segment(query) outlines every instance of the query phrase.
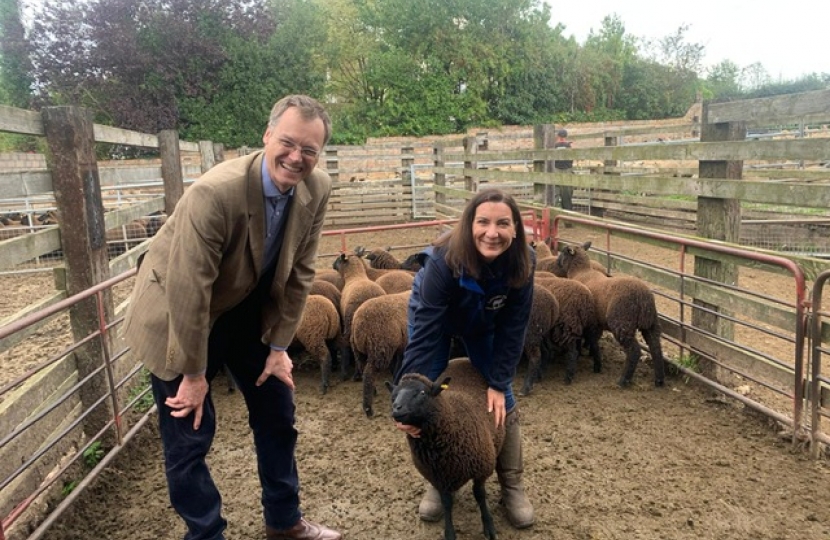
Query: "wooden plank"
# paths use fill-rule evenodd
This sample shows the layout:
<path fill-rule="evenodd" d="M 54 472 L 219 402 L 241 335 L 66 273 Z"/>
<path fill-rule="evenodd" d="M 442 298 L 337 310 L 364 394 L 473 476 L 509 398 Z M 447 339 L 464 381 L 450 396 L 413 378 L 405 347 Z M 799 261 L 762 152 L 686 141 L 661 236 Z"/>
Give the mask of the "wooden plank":
<path fill-rule="evenodd" d="M 8 270 L 13 269 L 18 265 L 54 251 L 61 249 L 60 234 L 56 225 L 51 227 L 23 235 L 7 240 L 0 241 L 0 270 Z"/>
<path fill-rule="evenodd" d="M 5 105 L 0 105 L 0 131 L 28 135 L 42 136 L 45 134 L 41 115 L 36 112 L 17 108 Z"/>
<path fill-rule="evenodd" d="M 93 128 L 94 138 L 96 142 L 101 142 L 124 145 L 152 148 L 158 148 L 158 139 L 156 135 L 151 135 L 119 128 L 97 124 L 93 124 Z"/>
<path fill-rule="evenodd" d="M 106 212 L 104 216 L 104 223 L 107 230 L 115 228 L 158 211 L 164 210 L 164 197 L 158 197 L 143 201 L 137 204 L 124 207 Z"/>
<path fill-rule="evenodd" d="M 683 195 L 692 197 L 737 198 L 747 202 L 784 205 L 808 208 L 830 208 L 830 186 L 805 183 L 773 183 L 761 181 L 716 179 L 660 177 L 621 177 L 602 175 L 562 175 L 543 173 L 478 170 L 477 174 L 478 178 L 528 183 L 553 184 L 563 184 L 588 189 L 627 191 L 660 195 Z"/>
<path fill-rule="evenodd" d="M 135 184 L 139 183 L 162 182 L 161 169 L 160 165 L 147 165 L 135 167 L 103 167 L 99 168 L 100 181 L 102 188 Z"/>
<path fill-rule="evenodd" d="M 48 170 L 40 170 L 38 171 L 25 171 L 4 173 L 0 173 L 0 199 L 10 199 L 25 198 L 48 194 L 52 195 L 52 176 Z"/>
<path fill-rule="evenodd" d="M 776 124 L 797 124 L 802 121 L 822 123 L 830 120 L 830 90 L 820 90 L 765 98 L 739 100 L 725 103 L 709 103 L 709 121 L 713 123 L 719 123 L 740 121 L 752 126 L 764 126 Z"/>
<path fill-rule="evenodd" d="M 718 142 L 694 142 L 678 144 L 648 145 L 603 146 L 552 150 L 538 150 L 491 152 L 484 152 L 479 155 L 479 160 L 541 160 L 557 158 L 565 159 L 599 161 L 613 160 L 626 161 L 688 161 L 711 160 L 773 160 L 777 159 L 798 160 L 820 160 L 825 159 L 830 149 L 830 138 L 812 138 L 808 139 L 760 140 Z M 444 155 L 447 162 L 464 161 L 465 154 L 459 153 L 448 154 Z"/>

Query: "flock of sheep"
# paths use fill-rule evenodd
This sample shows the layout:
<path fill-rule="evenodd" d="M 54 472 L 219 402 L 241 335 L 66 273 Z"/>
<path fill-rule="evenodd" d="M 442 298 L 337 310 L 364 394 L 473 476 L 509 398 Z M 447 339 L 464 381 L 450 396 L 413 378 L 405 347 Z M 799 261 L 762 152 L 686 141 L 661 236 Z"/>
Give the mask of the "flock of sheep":
<path fill-rule="evenodd" d="M 573 382 L 583 346 L 588 349 L 596 373 L 603 368 L 599 340 L 604 331 L 610 332 L 626 354 L 624 370 L 617 384 L 624 387 L 630 385 L 642 352 L 636 333 L 641 335 L 651 353 L 656 387 L 664 384 L 665 368 L 655 296 L 644 281 L 630 276 L 610 276 L 603 266 L 589 258 L 590 243 L 567 247 L 555 255 L 545 242 L 532 242 L 537 258 L 532 309 L 524 346 L 527 368 L 520 395 L 530 395 L 534 384 L 540 380 L 544 366 L 556 357 L 564 357 L 566 385 Z M 343 253 L 334 261 L 332 269 L 318 270 L 295 341 L 322 365 L 321 392 L 327 392 L 334 358 L 339 358 L 341 378 L 363 379 L 362 409 L 368 417 L 374 416 L 375 379 L 380 376 L 390 379 L 399 366 L 408 337 L 407 308 L 414 275 L 424 261 L 423 254 L 414 253 L 401 262 L 386 250 L 357 248 L 354 253 Z M 415 374 L 404 376 L 398 386 L 386 383 L 393 397 L 392 416 L 396 421 L 420 425 L 423 434 L 418 438 L 407 437 L 414 462 L 420 473 L 441 492 L 445 510 L 445 539 L 455 538 L 451 515 L 452 493 L 471 480 L 481 514 L 486 538 L 496 538 L 484 491 L 484 482 L 493 472 L 502 437 L 482 407 L 470 407 L 468 399 L 485 400 L 486 386 L 481 380 L 470 385 L 469 361 L 455 359 L 436 383 Z M 471 416 L 470 409 L 481 412 L 480 418 Z"/>
<path fill-rule="evenodd" d="M 582 346 L 587 347 L 592 358 L 594 372 L 600 372 L 602 365 L 599 339 L 604 331 L 609 331 L 626 353 L 626 365 L 618 384 L 625 387 L 630 384 L 641 355 L 641 348 L 635 333 L 640 332 L 653 359 L 656 386 L 662 386 L 665 372 L 657 310 L 653 294 L 646 283 L 635 277 L 609 275 L 599 263 L 590 259 L 587 254 L 590 244 L 568 247 L 558 254 L 553 254 L 545 242 L 532 242 L 537 255 L 533 304 L 524 347 L 527 369 L 520 395 L 528 395 L 541 377 L 544 367 L 555 357 L 564 357 L 566 385 L 573 381 Z M 363 381 L 363 411 L 372 417 L 376 376 L 391 376 L 399 365 L 407 340 L 407 306 L 414 275 L 423 260 L 423 254 L 414 253 L 401 262 L 385 249 L 367 250 L 361 247 L 351 254 L 343 253 L 334 262 L 332 269 L 318 270 L 295 342 L 322 366 L 321 392 L 325 393 L 330 384 L 330 377 L 334 359 L 340 358 L 340 377 Z M 354 370 L 351 375 L 347 371 L 353 364 Z"/>

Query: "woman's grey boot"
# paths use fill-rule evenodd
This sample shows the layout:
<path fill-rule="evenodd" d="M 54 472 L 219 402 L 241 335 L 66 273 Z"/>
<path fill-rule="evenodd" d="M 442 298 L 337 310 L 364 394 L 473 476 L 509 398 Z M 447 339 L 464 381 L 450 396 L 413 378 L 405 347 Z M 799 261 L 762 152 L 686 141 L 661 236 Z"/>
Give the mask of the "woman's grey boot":
<path fill-rule="evenodd" d="M 533 507 L 525 494 L 522 479 L 523 470 L 522 443 L 518 409 L 514 408 L 511 412 L 507 414 L 505 440 L 497 461 L 496 471 L 501 489 L 502 502 L 506 510 L 508 519 L 515 528 L 521 529 L 529 527 L 534 524 L 535 520 Z"/>
<path fill-rule="evenodd" d="M 441 501 L 440 494 L 437 489 L 427 482 L 427 484 L 425 493 L 420 503 L 418 511 L 421 520 L 429 522 L 437 522 L 444 516 L 443 507 Z"/>

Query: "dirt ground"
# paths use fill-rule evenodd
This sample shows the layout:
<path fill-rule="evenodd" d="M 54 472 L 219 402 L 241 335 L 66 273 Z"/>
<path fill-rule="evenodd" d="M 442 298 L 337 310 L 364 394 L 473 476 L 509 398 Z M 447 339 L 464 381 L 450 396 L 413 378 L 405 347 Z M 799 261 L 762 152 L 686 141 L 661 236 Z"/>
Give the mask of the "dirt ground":
<path fill-rule="evenodd" d="M 536 526 L 521 532 L 511 528 L 498 501 L 498 484 L 493 477 L 487 487 L 500 539 L 544 540 L 681 539 L 728 540 L 830 539 L 830 469 L 826 460 L 811 461 L 803 448 L 793 448 L 769 421 L 735 403 L 718 398 L 680 375 L 669 376 L 665 388 L 654 388 L 651 364 L 642 361 L 632 387 L 621 390 L 615 383 L 622 369 L 623 355 L 608 336 L 601 342 L 605 360 L 603 373 L 592 374 L 589 358 L 582 358 L 574 384 L 564 385 L 564 366 L 554 363 L 530 396 L 519 398 L 525 447 L 526 487 L 537 513 Z M 379 385 L 374 419 L 367 419 L 361 410 L 361 384 L 353 381 L 336 382 L 326 395 L 319 394 L 319 371 L 307 363 L 295 373 L 302 505 L 306 516 L 341 530 L 348 540 L 443 538 L 443 525 L 422 523 L 417 516 L 417 505 L 425 485 L 412 464 L 404 435 L 395 429 L 388 411 L 389 394 Z M 168 503 L 156 425 L 146 429 L 58 521 L 44 537 L 49 540 L 148 539 L 180 539 L 186 530 Z M 228 540 L 264 538 L 252 441 L 241 396 L 227 393 L 225 379 L 213 381 L 219 424 L 209 463 L 223 496 Z M 459 539 L 483 538 L 480 519 L 468 485 L 457 495 L 455 522 Z M 348 240 L 349 245 L 410 246 L 432 239 L 435 230 L 381 234 Z M 321 248 L 321 268 L 329 265 L 340 244 L 339 237 L 329 237 Z M 518 386 L 525 376 L 523 365 L 516 380 Z"/>

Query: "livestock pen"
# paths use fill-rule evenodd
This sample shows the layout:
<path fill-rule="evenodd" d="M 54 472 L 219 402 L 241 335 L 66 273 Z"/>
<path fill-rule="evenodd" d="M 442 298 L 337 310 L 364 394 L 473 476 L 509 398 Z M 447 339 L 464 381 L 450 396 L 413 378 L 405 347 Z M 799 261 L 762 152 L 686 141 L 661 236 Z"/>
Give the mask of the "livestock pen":
<path fill-rule="evenodd" d="M 740 383 L 727 394 L 742 403 L 750 401 L 785 426 L 790 426 L 789 440 L 800 443 L 807 432 L 815 443 L 826 440 L 819 423 L 825 412 L 826 383 L 820 371 L 810 380 L 803 371 L 813 372 L 816 362 L 789 367 L 805 340 L 820 357 L 828 335 L 827 324 L 820 321 L 817 332 L 806 333 L 807 321 L 821 320 L 823 313 L 813 313 L 797 270 L 787 265 L 789 260 L 802 270 L 808 284 L 828 266 L 823 261 L 790 253 L 775 253 L 772 273 L 766 255 L 735 245 L 724 250 L 701 239 L 617 224 L 588 214 L 597 213 L 586 205 L 579 214 L 558 211 L 548 186 L 572 183 L 583 201 L 585 193 L 604 192 L 604 198 L 623 200 L 627 193 L 650 193 L 660 207 L 659 196 L 677 193 L 703 200 L 695 214 L 730 216 L 727 223 L 734 224 L 733 206 L 718 201 L 748 192 L 752 204 L 770 204 L 788 196 L 798 205 L 818 207 L 827 205 L 827 192 L 820 182 L 823 172 L 809 171 L 817 181 L 800 182 L 798 169 L 780 187 L 773 181 L 743 181 L 743 186 L 728 175 L 736 168 L 728 163 L 740 159 L 783 159 L 811 164 L 820 163 L 827 143 L 816 139 L 750 141 L 741 145 L 729 143 L 683 142 L 675 144 L 627 144 L 616 147 L 586 146 L 596 140 L 605 142 L 608 126 L 572 128 L 585 146 L 555 156 L 577 159 L 578 173 L 567 177 L 545 171 L 554 153 L 544 148 L 544 135 L 533 140 L 525 135 L 545 133 L 542 125 L 537 130 L 524 128 L 521 136 L 505 138 L 513 146 L 534 141 L 535 150 L 500 150 L 494 133 L 424 143 L 431 152 L 417 152 L 425 170 L 432 170 L 432 207 L 438 222 L 453 221 L 468 194 L 484 185 L 498 185 L 510 191 L 537 217 L 535 225 L 541 238 L 548 234 L 556 241 L 580 242 L 591 238 L 599 256 L 613 272 L 630 273 L 648 279 L 666 298 L 664 321 L 668 340 L 675 340 L 672 361 L 679 366 L 692 356 L 735 370 L 735 374 L 752 382 L 748 396 Z M 33 260 L 60 249 L 67 263 L 55 267 L 55 282 L 41 278 L 35 292 L 21 307 L 8 298 L 2 328 L 16 330 L 0 339 L 3 356 L 19 360 L 14 348 L 31 338 L 54 345 L 60 332 L 72 327 L 75 335 L 28 367 L 30 371 L 47 359 L 49 366 L 6 389 L 2 405 L 8 411 L 20 395 L 17 411 L 33 410 L 32 402 L 51 403 L 46 396 L 63 396 L 61 388 L 73 388 L 71 414 L 60 421 L 82 417 L 84 421 L 66 433 L 72 443 L 53 454 L 39 452 L 63 428 L 36 429 L 44 420 L 3 414 L 5 463 L 29 463 L 28 495 L 36 495 L 46 479 L 54 489 L 63 487 L 48 473 L 62 470 L 61 462 L 67 455 L 77 463 L 105 425 L 112 431 L 109 437 L 101 437 L 104 449 L 117 449 L 118 414 L 134 399 L 132 387 L 141 387 L 138 373 L 118 344 L 118 326 L 129 284 L 129 273 L 146 242 L 109 261 L 104 251 L 105 230 L 168 208 L 187 183 L 183 176 L 172 181 L 164 177 L 162 164 L 154 165 L 156 176 L 148 177 L 158 194 L 146 200 L 136 197 L 128 206 L 104 213 L 103 196 L 95 190 L 95 177 L 103 187 L 105 175 L 90 165 L 94 159 L 83 164 L 63 164 L 62 171 L 75 171 L 75 178 L 61 178 L 46 170 L 33 173 L 15 172 L 14 181 L 0 183 L 0 193 L 18 193 L 24 185 L 26 194 L 67 192 L 84 193 L 82 198 L 54 202 L 63 222 L 3 242 L 2 269 L 17 271 L 30 268 Z M 387 206 L 382 201 L 386 186 L 381 179 L 360 179 L 363 172 L 349 173 L 344 165 L 337 164 L 338 185 L 352 194 L 339 207 L 346 225 L 409 221 L 412 215 L 396 209 L 414 207 L 404 186 L 407 154 L 399 150 L 390 161 L 400 165 L 401 178 L 386 180 L 402 187 Z M 775 290 L 786 298 L 766 298 L 763 291 L 730 289 L 723 281 L 687 269 L 701 259 L 738 264 L 763 276 L 757 281 L 766 283 L 786 269 L 786 281 Z M 373 247 L 368 241 L 380 241 L 376 235 L 358 239 L 360 232 L 334 234 L 335 222 L 327 224 L 327 241 L 321 250 L 321 265 L 328 255 L 362 245 L 372 247 L 414 248 L 429 242 L 443 225 L 427 225 L 415 239 L 407 226 Z M 640 161 L 657 156 L 662 161 L 700 161 L 695 174 L 711 179 L 670 176 L 652 167 L 638 176 L 615 174 L 607 160 Z M 16 521 L 22 507 L 9 489 L 3 489 L 3 531 L 10 531 L 8 517 Z M 93 127 L 70 115 L 69 130 L 80 124 L 87 150 L 110 131 Z M 76 297 L 112 276 L 125 276 L 100 291 L 104 314 L 87 298 Z M 146 135 L 119 133 L 118 137 L 151 147 L 161 142 Z M 26 119 L 29 133 L 48 136 L 32 114 L 13 113 Z M 124 364 L 109 384 L 103 365 L 106 357 Z M 85 380 L 100 382 L 96 392 L 84 395 L 74 381 Z M 19 446 L 11 440 L 25 437 L 14 430 L 23 423 L 33 440 Z M 752 346 L 760 340 L 784 344 L 773 353 Z M 87 420 L 84 410 L 107 409 L 98 421 Z M 70 296 L 75 307 L 44 312 Z M 682 133 L 695 131 L 695 122 L 673 122 Z M 745 320 L 753 318 L 749 339 L 741 339 Z M 711 227 L 705 217 L 695 225 L 698 235 Z M 666 258 L 656 263 L 650 258 L 653 247 Z M 25 328 L 8 326 L 29 315 Z M 706 120 L 698 126 L 704 139 L 709 131 Z M 774 403 L 767 403 L 763 390 L 772 390 Z M 793 407 L 780 406 L 780 397 L 793 400 Z M 209 153 L 205 144 L 185 147 Z M 696 379 L 697 373 L 686 364 L 688 378 Z M 20 284 L 28 275 L 8 276 Z M 614 133 L 625 133 L 625 126 L 613 126 Z M 820 134 L 821 130 L 804 129 L 805 135 Z M 825 102 L 811 95 L 809 99 L 823 107 Z M 38 538 L 45 530 L 28 530 Z M 83 284 L 78 276 L 96 279 Z M 66 109 L 46 113 L 66 115 Z M 0 129 L 20 129 L 2 123 Z M 730 326 L 739 339 L 729 337 Z M 87 321 L 78 329 L 76 320 Z M 409 140 L 406 149 L 417 145 Z M 172 169 L 184 170 L 180 163 Z M 137 187 L 131 179 L 126 185 Z M 573 227 L 562 226 L 568 220 Z"/>

